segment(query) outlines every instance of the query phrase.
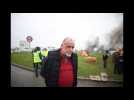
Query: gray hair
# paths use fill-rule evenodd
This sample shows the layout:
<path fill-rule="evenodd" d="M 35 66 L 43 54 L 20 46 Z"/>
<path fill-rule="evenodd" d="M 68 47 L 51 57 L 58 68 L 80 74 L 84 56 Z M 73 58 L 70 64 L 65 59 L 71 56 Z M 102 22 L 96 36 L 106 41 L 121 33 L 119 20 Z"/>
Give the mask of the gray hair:
<path fill-rule="evenodd" d="M 68 37 L 66 37 L 63 41 L 61 45 L 61 46 L 67 43 L 74 43 L 74 40 L 72 38 Z"/>

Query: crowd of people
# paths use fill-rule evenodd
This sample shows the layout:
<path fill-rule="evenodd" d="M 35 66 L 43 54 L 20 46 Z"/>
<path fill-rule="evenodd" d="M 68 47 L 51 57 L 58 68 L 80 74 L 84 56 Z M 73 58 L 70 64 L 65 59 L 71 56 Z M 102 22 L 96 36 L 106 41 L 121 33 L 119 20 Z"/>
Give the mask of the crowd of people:
<path fill-rule="evenodd" d="M 38 71 L 39 73 L 38 69 L 39 71 L 39 66 L 41 68 L 45 62 L 47 58 L 48 52 L 47 48 L 45 48 L 42 50 L 41 51 L 40 47 L 36 47 L 32 52 L 33 64 L 35 75 L 37 78 L 39 75 Z"/>
<path fill-rule="evenodd" d="M 114 67 L 114 72 L 113 70 L 114 74 L 119 74 L 123 73 L 123 68 L 124 70 L 123 63 L 123 49 L 117 49 L 112 55 L 112 60 Z M 107 66 L 107 61 L 109 57 L 109 52 L 107 49 L 103 55 L 103 63 L 105 69 Z"/>
<path fill-rule="evenodd" d="M 117 74 L 118 73 L 119 74 L 123 73 L 123 68 L 124 70 L 123 65 L 123 49 L 119 49 L 113 54 L 113 58 L 114 68 L 114 73 Z"/>
<path fill-rule="evenodd" d="M 41 52 L 40 47 L 36 47 L 32 52 L 33 58 L 33 63 L 35 74 L 35 75 L 37 78 L 39 74 L 44 78 L 46 85 L 46 86 L 51 87 L 73 87 L 77 86 L 77 73 L 78 61 L 77 54 L 73 52 L 74 46 L 74 40 L 68 37 L 66 38 L 65 38 L 61 44 L 61 47 L 58 49 L 53 51 L 53 50 L 48 52 L 47 48 L 44 48 Z M 41 67 L 40 74 L 38 70 L 39 68 L 40 65 Z"/>
<path fill-rule="evenodd" d="M 40 47 L 36 47 L 32 52 L 33 60 L 33 65 L 36 78 L 37 77 L 39 76 L 39 66 L 41 69 L 40 74 L 45 80 L 46 85 L 52 87 L 58 86 L 63 87 L 61 86 L 73 87 L 77 86 L 77 75 L 78 59 L 77 54 L 73 52 L 74 45 L 74 41 L 70 38 L 65 38 L 62 43 L 60 48 L 59 49 L 54 51 L 49 51 L 49 53 L 47 48 L 44 48 L 42 51 Z M 112 55 L 114 67 L 114 74 L 119 74 L 123 73 L 123 49 L 120 49 L 116 50 Z M 103 54 L 102 59 L 103 57 L 103 62 L 104 68 L 107 68 L 107 63 L 109 56 L 109 52 L 108 50 Z"/>

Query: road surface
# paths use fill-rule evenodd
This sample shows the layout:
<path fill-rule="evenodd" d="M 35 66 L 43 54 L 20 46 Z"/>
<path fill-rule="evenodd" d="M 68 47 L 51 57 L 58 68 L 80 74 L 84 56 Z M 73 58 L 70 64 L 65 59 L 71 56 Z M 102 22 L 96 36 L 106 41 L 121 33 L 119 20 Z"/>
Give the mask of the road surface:
<path fill-rule="evenodd" d="M 45 82 L 44 84 L 44 79 L 40 76 L 37 78 L 36 78 L 34 73 L 30 71 L 25 70 L 14 66 L 12 64 L 11 66 L 11 87 L 46 87 Z M 99 82 L 90 80 L 86 80 L 80 79 L 79 78 L 77 87 L 122 87 L 122 84 L 113 82 Z"/>
<path fill-rule="evenodd" d="M 11 65 L 11 86 L 14 87 L 45 87 L 44 81 L 40 75 L 38 78 L 36 78 L 34 73 L 30 71 L 25 70 Z"/>

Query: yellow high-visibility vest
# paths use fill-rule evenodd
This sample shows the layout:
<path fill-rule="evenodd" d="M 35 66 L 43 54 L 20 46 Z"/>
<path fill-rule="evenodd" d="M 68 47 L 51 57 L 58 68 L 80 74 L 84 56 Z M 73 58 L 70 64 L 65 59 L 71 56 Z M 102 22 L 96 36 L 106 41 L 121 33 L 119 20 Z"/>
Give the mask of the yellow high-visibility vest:
<path fill-rule="evenodd" d="M 33 53 L 34 63 L 38 63 L 42 61 L 41 60 L 39 56 L 39 53 L 41 52 L 38 51 Z"/>
<path fill-rule="evenodd" d="M 48 55 L 48 50 L 45 51 L 45 50 L 41 52 L 43 56 L 47 57 Z"/>

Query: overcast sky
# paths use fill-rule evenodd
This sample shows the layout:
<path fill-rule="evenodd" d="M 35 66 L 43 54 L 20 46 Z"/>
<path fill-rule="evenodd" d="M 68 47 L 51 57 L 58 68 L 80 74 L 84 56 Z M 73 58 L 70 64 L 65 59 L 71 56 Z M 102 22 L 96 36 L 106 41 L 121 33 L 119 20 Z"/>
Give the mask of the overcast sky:
<path fill-rule="evenodd" d="M 57 48 L 60 47 L 61 43 L 65 37 L 72 37 L 75 41 L 75 48 L 78 49 L 84 49 L 86 45 L 86 42 L 87 40 L 94 41 L 95 37 L 98 36 L 100 41 L 100 44 L 105 44 L 107 43 L 106 39 L 106 35 L 108 35 L 112 29 L 113 29 L 119 25 L 123 20 L 123 14 L 121 13 L 11 13 L 11 48 L 15 47 L 19 47 L 19 41 L 24 40 L 26 40 L 26 37 L 29 35 L 33 37 L 33 40 L 31 44 L 31 47 L 39 46 L 44 47 L 53 46 Z"/>

